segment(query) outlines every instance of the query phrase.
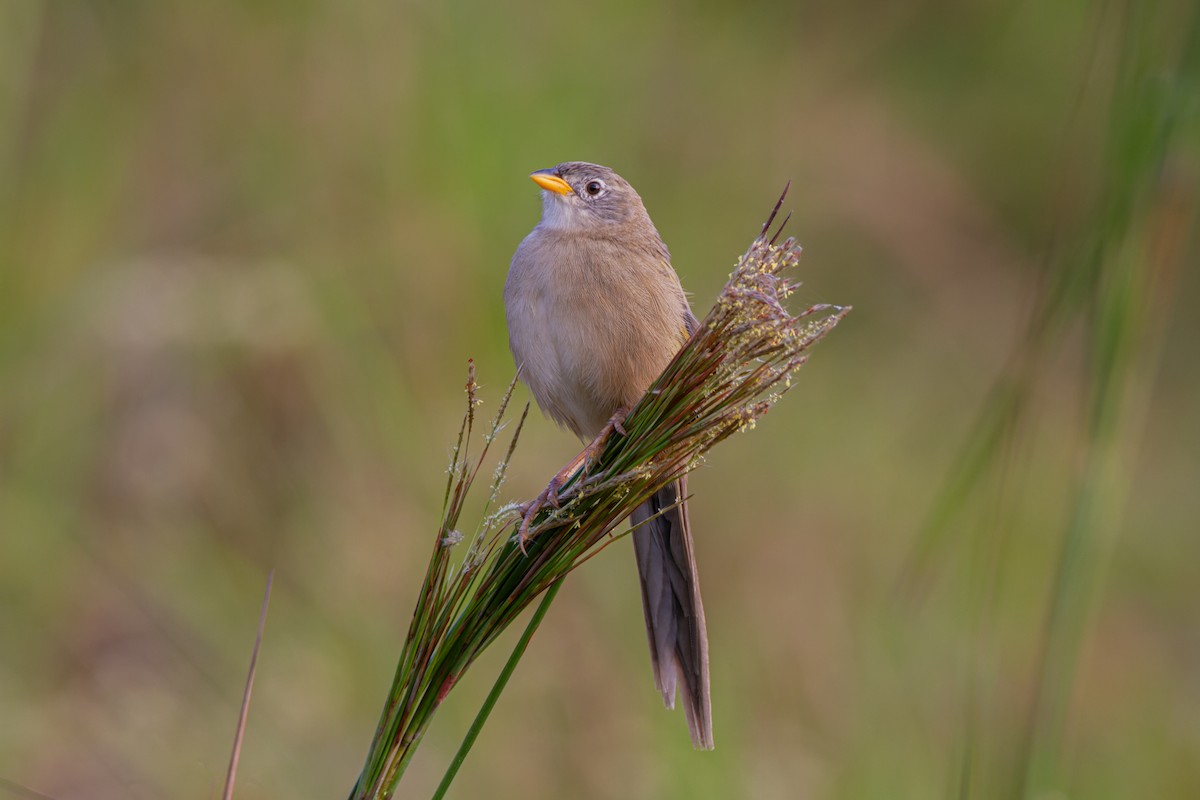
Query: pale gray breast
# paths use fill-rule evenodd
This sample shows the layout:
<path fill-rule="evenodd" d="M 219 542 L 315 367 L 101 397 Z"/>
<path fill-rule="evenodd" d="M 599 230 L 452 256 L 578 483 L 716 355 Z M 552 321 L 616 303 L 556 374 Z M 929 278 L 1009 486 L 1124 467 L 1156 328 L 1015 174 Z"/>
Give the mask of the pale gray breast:
<path fill-rule="evenodd" d="M 616 409 L 634 404 L 682 344 L 690 312 L 685 296 L 656 232 L 648 236 L 580 234 L 536 228 L 517 248 L 504 289 L 510 344 L 523 380 L 544 412 L 585 439 L 596 434 Z"/>

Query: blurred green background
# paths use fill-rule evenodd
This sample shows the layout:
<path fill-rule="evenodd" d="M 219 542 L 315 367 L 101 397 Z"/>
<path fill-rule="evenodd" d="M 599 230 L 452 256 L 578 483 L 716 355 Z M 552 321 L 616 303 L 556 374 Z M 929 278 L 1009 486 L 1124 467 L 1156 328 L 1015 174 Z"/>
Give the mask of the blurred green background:
<path fill-rule="evenodd" d="M 530 171 L 574 158 L 612 165 L 640 190 L 701 316 L 789 178 L 792 232 L 807 249 L 798 303 L 852 303 L 856 310 L 815 352 L 793 392 L 752 432 L 719 447 L 693 480 L 693 516 L 711 638 L 716 752 L 692 752 L 681 712 L 665 713 L 652 686 L 630 547 L 614 546 L 568 581 L 449 795 L 464 798 L 659 798 L 1200 797 L 1200 291 L 1193 224 L 1199 168 L 1195 2 L 642 3 L 5 1 L 0 14 L 0 777 L 56 798 L 214 797 L 220 790 L 267 571 L 277 574 L 236 794 L 240 799 L 345 797 L 366 753 L 436 526 L 468 357 L 476 358 L 489 413 L 512 375 L 500 296 L 510 254 L 540 214 Z M 451 696 L 401 787 L 401 797 L 428 796 L 513 640 L 512 631 Z M 531 497 L 578 444 L 535 413 L 506 487 L 512 498 Z"/>

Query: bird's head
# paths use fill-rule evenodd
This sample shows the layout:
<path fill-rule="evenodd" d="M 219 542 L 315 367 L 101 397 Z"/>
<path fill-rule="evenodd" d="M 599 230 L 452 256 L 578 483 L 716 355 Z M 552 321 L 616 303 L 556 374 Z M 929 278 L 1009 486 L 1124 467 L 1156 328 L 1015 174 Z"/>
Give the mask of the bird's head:
<path fill-rule="evenodd" d="M 635 221 L 648 220 L 641 198 L 629 183 L 608 167 L 584 162 L 565 162 L 555 167 L 536 171 L 529 177 L 543 189 L 543 206 L 542 227 L 569 230 L 584 230 Z"/>

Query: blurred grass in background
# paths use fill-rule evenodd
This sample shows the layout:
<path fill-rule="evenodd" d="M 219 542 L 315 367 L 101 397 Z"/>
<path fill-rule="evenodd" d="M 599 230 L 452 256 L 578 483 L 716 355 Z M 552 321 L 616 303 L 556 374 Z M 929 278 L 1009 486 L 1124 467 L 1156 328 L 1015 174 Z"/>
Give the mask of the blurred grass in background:
<path fill-rule="evenodd" d="M 461 797 L 1041 797 L 1200 796 L 1200 413 L 1200 290 L 1194 232 L 1199 155 L 1195 3 L 1050 3 L 634 4 L 40 2 L 8 0 L 0 9 L 0 777 L 61 798 L 211 797 L 222 778 L 265 572 L 278 571 L 238 785 L 238 797 L 344 797 L 361 765 L 435 529 L 466 359 L 473 355 L 492 405 L 511 376 L 500 294 L 509 256 L 539 215 L 529 171 L 572 158 L 611 164 L 639 189 L 701 314 L 789 177 L 794 233 L 807 249 L 798 302 L 852 302 L 856 312 L 800 374 L 800 386 L 752 434 L 727 443 L 693 479 L 693 511 L 712 642 L 715 754 L 692 753 L 681 714 L 661 711 L 650 676 L 631 553 L 614 547 L 567 583 L 450 794 Z M 436 724 L 406 779 L 408 796 L 428 795 L 489 684 L 486 658 Z M 577 444 L 537 418 L 528 424 L 507 490 L 530 497 Z"/>

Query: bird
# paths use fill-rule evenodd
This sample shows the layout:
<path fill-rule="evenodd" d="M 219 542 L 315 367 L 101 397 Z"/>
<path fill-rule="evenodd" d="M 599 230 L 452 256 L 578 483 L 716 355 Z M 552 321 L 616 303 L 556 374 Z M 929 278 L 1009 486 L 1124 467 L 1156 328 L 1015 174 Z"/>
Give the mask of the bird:
<path fill-rule="evenodd" d="M 542 219 L 517 247 L 504 285 L 504 300 L 510 347 L 520 376 L 543 413 L 590 444 L 524 510 L 519 536 L 523 548 L 533 515 L 547 503 L 558 505 L 557 492 L 575 471 L 594 458 L 609 435 L 625 433 L 622 421 L 698 325 L 666 247 L 635 189 L 611 168 L 585 162 L 565 162 L 529 175 L 542 191 Z M 694 748 L 713 749 L 707 633 L 689 518 L 686 474 L 652 495 L 630 517 L 654 681 L 668 709 L 673 708 L 678 686 Z"/>

